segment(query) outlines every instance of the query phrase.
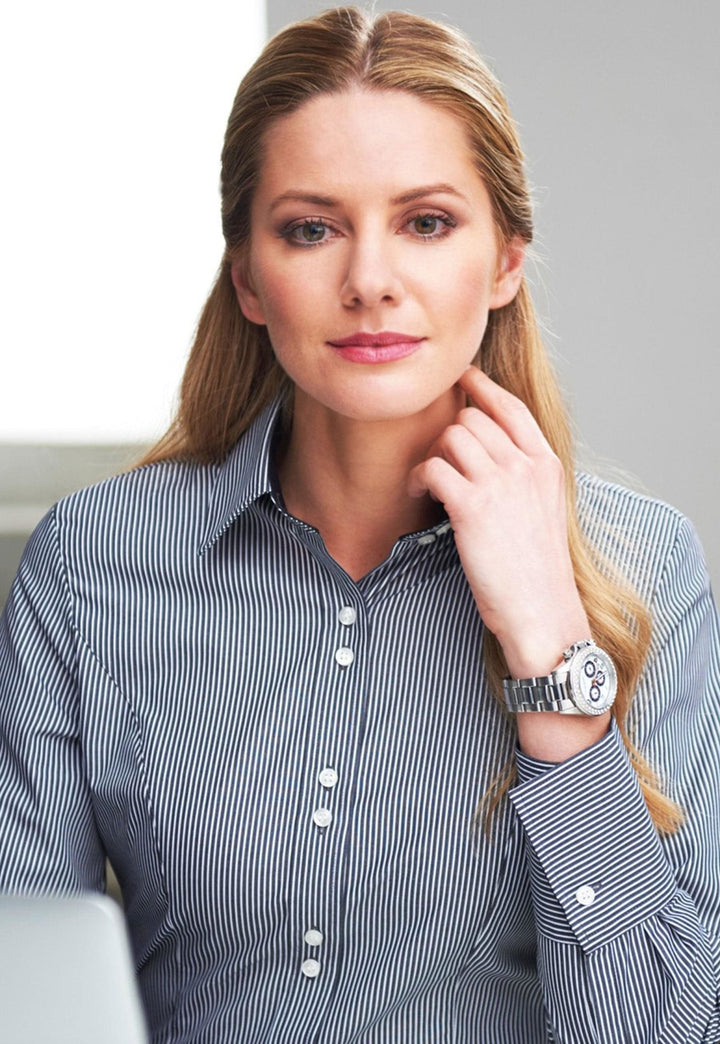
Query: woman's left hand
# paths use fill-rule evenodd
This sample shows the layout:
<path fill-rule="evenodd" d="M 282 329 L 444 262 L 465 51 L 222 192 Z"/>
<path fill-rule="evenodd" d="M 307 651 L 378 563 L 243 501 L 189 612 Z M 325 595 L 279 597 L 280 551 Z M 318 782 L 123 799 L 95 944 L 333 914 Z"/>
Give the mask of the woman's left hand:
<path fill-rule="evenodd" d="M 525 404 L 473 366 L 465 372 L 458 383 L 475 405 L 461 410 L 454 424 L 445 429 L 431 448 L 429 457 L 410 471 L 409 492 L 416 497 L 428 493 L 443 503 L 452 524 L 459 556 L 483 621 L 500 641 L 510 673 L 516 678 L 549 674 L 561 661 L 563 649 L 590 635 L 588 620 L 576 586 L 568 545 L 563 468 Z M 558 714 L 523 715 L 519 718 L 548 719 L 567 718 Z"/>

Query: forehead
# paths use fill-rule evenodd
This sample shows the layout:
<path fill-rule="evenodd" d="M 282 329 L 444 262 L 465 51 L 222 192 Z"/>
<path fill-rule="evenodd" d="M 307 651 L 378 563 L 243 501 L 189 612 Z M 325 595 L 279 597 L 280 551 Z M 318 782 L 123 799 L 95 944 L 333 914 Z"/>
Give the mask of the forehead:
<path fill-rule="evenodd" d="M 447 183 L 484 188 L 475 167 L 466 132 L 461 121 L 444 109 L 403 91 L 372 91 L 358 88 L 339 93 L 321 95 L 307 102 L 293 113 L 276 121 L 265 134 L 258 190 L 263 194 L 281 192 L 286 183 L 312 182 L 335 183 L 335 192 L 359 192 L 365 187 L 386 188 L 390 195 L 412 184 Z"/>

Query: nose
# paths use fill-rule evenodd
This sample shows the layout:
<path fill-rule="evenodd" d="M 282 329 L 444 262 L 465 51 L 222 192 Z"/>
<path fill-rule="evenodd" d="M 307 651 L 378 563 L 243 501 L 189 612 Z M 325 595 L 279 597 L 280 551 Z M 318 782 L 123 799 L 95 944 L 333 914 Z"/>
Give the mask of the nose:
<path fill-rule="evenodd" d="M 348 253 L 341 294 L 342 303 L 345 307 L 352 308 L 363 307 L 370 308 L 382 303 L 399 303 L 403 295 L 403 286 L 392 244 L 381 235 L 367 235 L 356 238 L 348 243 Z"/>

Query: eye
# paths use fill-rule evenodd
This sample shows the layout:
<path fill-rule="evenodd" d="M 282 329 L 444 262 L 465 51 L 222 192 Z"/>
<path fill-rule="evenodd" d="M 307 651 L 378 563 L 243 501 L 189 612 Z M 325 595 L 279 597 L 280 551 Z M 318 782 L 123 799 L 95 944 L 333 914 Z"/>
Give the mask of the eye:
<path fill-rule="evenodd" d="M 302 246 L 311 246 L 323 243 L 332 237 L 332 229 L 323 221 L 319 219 L 305 219 L 290 224 L 281 230 L 280 236 L 289 242 Z"/>
<path fill-rule="evenodd" d="M 455 222 L 449 215 L 429 212 L 424 212 L 411 217 L 405 227 L 409 227 L 411 233 L 426 241 L 436 240 L 444 237 L 449 234 L 450 230 L 455 227 Z"/>
<path fill-rule="evenodd" d="M 438 230 L 439 220 L 437 216 L 428 214 L 419 216 L 414 219 L 413 224 L 414 230 L 421 235 L 433 235 Z"/>

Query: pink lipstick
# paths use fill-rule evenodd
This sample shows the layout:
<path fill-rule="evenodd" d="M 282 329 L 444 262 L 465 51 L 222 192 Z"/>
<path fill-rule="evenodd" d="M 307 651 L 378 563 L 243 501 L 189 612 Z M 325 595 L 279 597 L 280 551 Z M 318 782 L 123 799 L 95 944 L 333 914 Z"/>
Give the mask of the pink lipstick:
<path fill-rule="evenodd" d="M 353 362 L 370 364 L 388 362 L 403 358 L 416 351 L 425 338 L 412 336 L 404 333 L 383 331 L 377 333 L 357 332 L 346 337 L 336 339 L 328 342 L 332 348 L 346 360 Z"/>

